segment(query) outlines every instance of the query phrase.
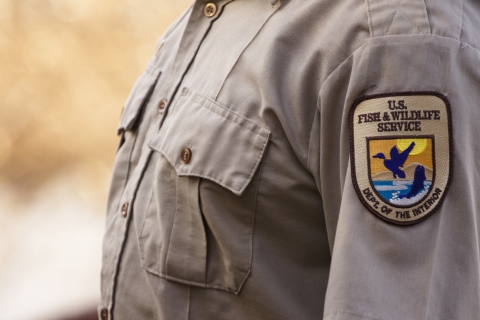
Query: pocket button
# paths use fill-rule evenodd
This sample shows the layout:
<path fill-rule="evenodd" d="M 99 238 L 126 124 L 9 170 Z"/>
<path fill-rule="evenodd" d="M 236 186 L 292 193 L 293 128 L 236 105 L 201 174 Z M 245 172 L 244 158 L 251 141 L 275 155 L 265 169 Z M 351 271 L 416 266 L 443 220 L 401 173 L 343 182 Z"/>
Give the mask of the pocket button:
<path fill-rule="evenodd" d="M 100 313 L 101 317 L 101 320 L 107 320 L 108 318 L 108 311 L 105 307 L 104 309 L 102 309 Z"/>
<path fill-rule="evenodd" d="M 181 155 L 181 160 L 186 164 L 188 164 L 190 162 L 192 154 L 191 150 L 187 148 L 186 148 L 182 150 Z"/>

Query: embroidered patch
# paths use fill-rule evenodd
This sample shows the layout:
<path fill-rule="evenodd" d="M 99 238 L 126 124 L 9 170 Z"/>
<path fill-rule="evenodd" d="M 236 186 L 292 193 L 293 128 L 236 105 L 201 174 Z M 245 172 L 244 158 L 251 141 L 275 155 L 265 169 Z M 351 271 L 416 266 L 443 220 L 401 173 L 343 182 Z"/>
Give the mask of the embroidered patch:
<path fill-rule="evenodd" d="M 446 97 L 434 92 L 409 92 L 407 93 L 394 93 L 363 97 L 356 102 L 350 114 L 350 143 L 352 166 L 352 178 L 357 195 L 365 206 L 375 215 L 388 222 L 400 225 L 412 225 L 424 220 L 433 214 L 440 206 L 448 189 L 452 169 L 451 114 L 449 103 Z"/>

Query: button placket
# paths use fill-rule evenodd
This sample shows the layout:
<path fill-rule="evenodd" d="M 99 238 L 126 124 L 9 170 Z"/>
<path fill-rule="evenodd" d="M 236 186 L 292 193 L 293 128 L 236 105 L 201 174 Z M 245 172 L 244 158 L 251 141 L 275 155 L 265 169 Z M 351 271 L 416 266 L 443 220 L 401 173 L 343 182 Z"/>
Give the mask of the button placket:
<path fill-rule="evenodd" d="M 181 83 L 182 76 L 189 68 L 190 64 L 184 64 L 184 61 L 191 61 L 196 54 L 196 49 L 201 45 L 204 34 L 208 31 L 208 27 L 213 20 L 206 19 L 196 19 L 188 22 L 186 30 L 192 29 L 196 32 L 185 32 L 185 34 L 191 34 L 181 41 L 189 45 L 179 56 L 178 62 L 173 63 L 173 70 L 179 70 L 172 74 L 166 79 L 161 79 L 165 83 L 171 83 L 168 85 L 163 85 L 161 97 L 167 97 L 162 109 L 160 106 L 163 100 L 162 100 L 155 106 L 154 101 L 158 101 L 158 93 L 154 93 L 157 99 L 151 99 L 152 114 L 158 112 L 156 117 L 152 117 L 152 123 L 159 123 L 154 126 L 152 132 L 158 130 L 161 126 L 167 114 L 165 111 L 169 106 L 169 102 L 173 103 L 176 96 L 177 89 Z M 119 223 L 119 232 L 123 234 L 121 244 L 126 240 L 125 236 L 128 225 L 129 210 L 131 209 L 129 203 L 124 200 L 119 203 L 123 203 L 117 212 L 126 219 Z M 215 18 L 219 13 L 217 5 L 213 3 L 205 4 L 198 3 L 196 8 L 200 9 L 196 13 L 197 18 L 201 16 L 209 18 Z M 140 184 L 141 178 L 135 174 L 129 178 L 130 181 L 129 186 Z M 100 311 L 100 318 L 107 320 L 111 317 L 107 308 Z M 140 159 L 138 166 L 143 167 L 148 165 L 150 157 L 145 157 L 145 159 Z M 120 265 L 118 255 L 113 262 L 115 266 L 113 272 L 116 275 L 118 267 Z M 110 302 L 114 294 L 113 280 L 108 299 Z M 157 49 L 156 54 L 165 49 L 163 41 Z M 190 161 L 191 150 L 189 156 L 184 159 Z M 196 47 L 194 51 L 190 51 L 190 47 Z M 120 247 L 118 253 L 123 252 Z"/>

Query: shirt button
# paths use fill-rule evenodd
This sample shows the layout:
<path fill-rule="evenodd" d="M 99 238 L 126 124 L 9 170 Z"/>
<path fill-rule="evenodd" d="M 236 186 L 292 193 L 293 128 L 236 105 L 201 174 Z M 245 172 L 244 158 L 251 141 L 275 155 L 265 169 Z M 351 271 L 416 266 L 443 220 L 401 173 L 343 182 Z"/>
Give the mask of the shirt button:
<path fill-rule="evenodd" d="M 127 202 L 123 204 L 121 210 L 121 215 L 124 217 L 126 217 L 128 213 L 128 211 L 129 203 Z M 106 310 L 105 308 L 104 310 Z"/>
<path fill-rule="evenodd" d="M 160 114 L 162 114 L 167 104 L 167 100 L 163 99 L 164 100 L 161 100 L 158 106 L 158 110 Z"/>
<path fill-rule="evenodd" d="M 181 160 L 186 164 L 190 162 L 192 154 L 191 150 L 187 148 L 186 148 L 182 150 L 181 155 Z"/>
<path fill-rule="evenodd" d="M 206 17 L 210 18 L 214 16 L 216 16 L 215 15 L 217 11 L 217 7 L 215 3 L 209 3 L 205 6 L 204 11 L 204 13 Z"/>
<path fill-rule="evenodd" d="M 103 308 L 100 313 L 101 319 L 102 320 L 107 320 L 108 318 L 108 310 L 105 308 Z"/>

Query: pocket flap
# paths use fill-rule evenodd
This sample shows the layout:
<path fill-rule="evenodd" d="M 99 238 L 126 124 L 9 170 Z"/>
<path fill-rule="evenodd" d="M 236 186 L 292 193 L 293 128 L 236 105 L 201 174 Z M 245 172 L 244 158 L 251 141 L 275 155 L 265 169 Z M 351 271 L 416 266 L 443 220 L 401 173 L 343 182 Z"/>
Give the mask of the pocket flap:
<path fill-rule="evenodd" d="M 132 129 L 139 118 L 142 112 L 143 107 L 148 101 L 160 76 L 161 72 L 147 69 L 137 80 L 123 108 L 119 124 L 117 130 L 117 134 L 119 134 L 123 131 L 127 131 Z"/>
<path fill-rule="evenodd" d="M 250 182 L 264 155 L 270 136 L 270 131 L 231 111 L 217 103 L 201 95 L 184 90 L 178 102 L 155 137 L 149 143 L 150 148 L 162 154 L 175 169 L 179 176 L 195 176 L 210 180 L 228 189 L 237 195 L 241 195 Z M 191 156 L 186 164 L 181 157 L 184 149 L 189 149 Z"/>

